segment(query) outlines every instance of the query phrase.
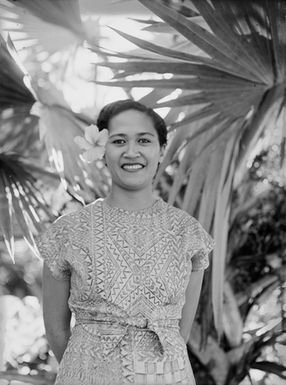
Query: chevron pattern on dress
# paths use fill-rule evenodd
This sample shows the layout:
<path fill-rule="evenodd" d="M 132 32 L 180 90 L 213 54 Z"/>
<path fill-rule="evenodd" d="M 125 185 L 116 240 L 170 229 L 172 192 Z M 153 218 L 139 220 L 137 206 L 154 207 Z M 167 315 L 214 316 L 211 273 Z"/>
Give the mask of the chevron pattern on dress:
<path fill-rule="evenodd" d="M 208 254 L 214 245 L 212 240 L 195 218 L 182 211 L 167 204 L 161 199 L 156 200 L 150 208 L 136 212 L 109 206 L 104 200 L 99 199 L 75 213 L 66 215 L 57 220 L 37 242 L 41 253 L 56 279 L 71 279 L 70 309 L 75 315 L 76 323 L 61 364 L 55 385 L 117 385 L 121 384 L 150 385 L 194 385 L 195 383 L 185 344 L 179 332 L 179 321 L 185 299 L 185 290 L 192 271 L 206 268 L 208 264 Z"/>

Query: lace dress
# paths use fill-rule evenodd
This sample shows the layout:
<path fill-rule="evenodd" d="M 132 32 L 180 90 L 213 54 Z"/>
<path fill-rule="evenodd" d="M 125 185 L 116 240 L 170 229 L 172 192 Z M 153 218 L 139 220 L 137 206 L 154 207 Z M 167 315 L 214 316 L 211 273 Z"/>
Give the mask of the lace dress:
<path fill-rule="evenodd" d="M 195 218 L 159 199 L 148 210 L 132 211 L 111 207 L 103 199 L 99 199 L 76 212 L 62 216 L 37 240 L 39 251 L 56 279 L 71 279 L 69 306 L 75 317 L 75 322 L 69 342 L 59 367 L 56 385 L 117 385 L 134 384 L 138 385 L 177 384 L 194 385 L 195 381 L 187 353 L 186 346 L 179 332 L 179 322 L 185 299 L 185 291 L 192 271 L 206 268 L 208 264 L 208 254 L 213 246 L 213 241 Z"/>

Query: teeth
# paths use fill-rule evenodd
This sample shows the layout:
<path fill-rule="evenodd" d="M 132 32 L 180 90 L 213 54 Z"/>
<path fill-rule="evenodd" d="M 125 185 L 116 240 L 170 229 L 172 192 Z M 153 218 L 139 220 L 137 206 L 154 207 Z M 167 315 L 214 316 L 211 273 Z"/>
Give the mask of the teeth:
<path fill-rule="evenodd" d="M 133 170 L 138 169 L 142 169 L 143 167 L 142 165 L 138 164 L 134 164 L 132 165 L 124 165 L 122 166 L 124 170 L 125 169 Z"/>

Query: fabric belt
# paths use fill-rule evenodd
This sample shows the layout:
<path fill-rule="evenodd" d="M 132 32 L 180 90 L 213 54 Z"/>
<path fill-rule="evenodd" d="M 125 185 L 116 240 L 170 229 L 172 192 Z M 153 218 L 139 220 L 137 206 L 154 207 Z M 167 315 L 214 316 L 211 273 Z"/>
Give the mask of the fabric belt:
<path fill-rule="evenodd" d="M 116 347 L 120 342 L 128 333 L 131 328 L 136 328 L 148 331 L 154 332 L 157 336 L 161 345 L 161 349 L 162 353 L 163 353 L 174 347 L 175 340 L 170 334 L 170 330 L 179 330 L 179 319 L 166 319 L 150 320 L 146 318 L 142 317 L 119 317 L 103 315 L 96 315 L 96 316 L 84 318 L 76 318 L 76 325 L 92 324 L 103 325 L 117 325 L 123 327 L 119 330 L 118 339 Z"/>

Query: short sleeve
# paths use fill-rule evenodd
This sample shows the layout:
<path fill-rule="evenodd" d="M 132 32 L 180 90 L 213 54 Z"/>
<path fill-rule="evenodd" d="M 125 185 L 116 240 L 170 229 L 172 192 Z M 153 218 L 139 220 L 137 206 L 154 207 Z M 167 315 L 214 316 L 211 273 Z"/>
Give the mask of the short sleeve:
<path fill-rule="evenodd" d="M 213 239 L 196 219 L 192 218 L 191 222 L 187 230 L 187 251 L 188 255 L 191 259 L 192 265 L 192 271 L 197 271 L 206 269 L 209 265 L 209 253 L 213 250 L 214 246 L 214 241 Z"/>
<path fill-rule="evenodd" d="M 70 246 L 67 225 L 62 217 L 61 217 L 52 224 L 46 231 L 36 238 L 36 244 L 40 255 L 49 268 L 54 278 L 61 280 L 65 280 L 69 279 L 70 275 L 70 269 L 69 264 L 67 260 L 68 250 Z"/>

